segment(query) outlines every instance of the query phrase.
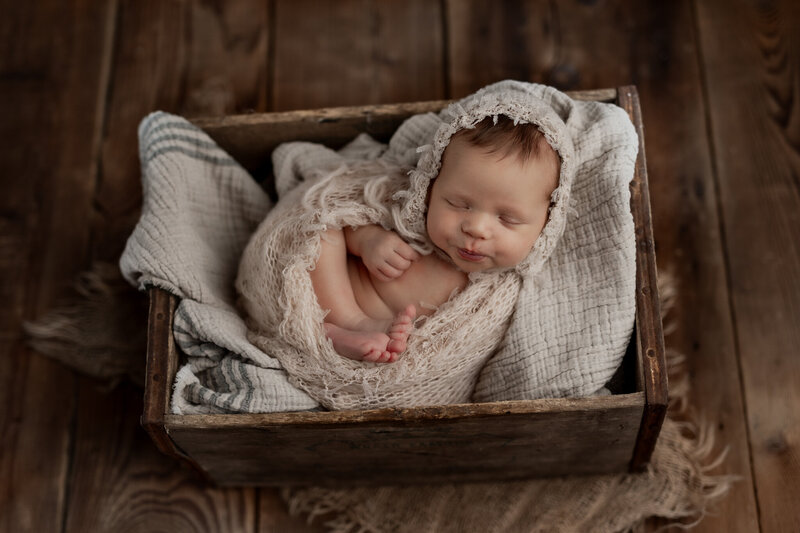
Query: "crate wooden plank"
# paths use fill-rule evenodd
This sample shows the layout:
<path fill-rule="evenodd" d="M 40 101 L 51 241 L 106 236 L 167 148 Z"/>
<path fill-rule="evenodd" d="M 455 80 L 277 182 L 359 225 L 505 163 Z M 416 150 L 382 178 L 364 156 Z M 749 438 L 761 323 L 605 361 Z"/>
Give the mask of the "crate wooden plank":
<path fill-rule="evenodd" d="M 668 402 L 667 391 L 667 373 L 660 307 L 656 282 L 655 244 L 652 233 L 651 213 L 645 155 L 645 148 L 638 94 L 634 86 L 623 86 L 618 89 L 619 105 L 628 113 L 636 127 L 639 140 L 639 149 L 631 187 L 631 198 L 632 212 L 636 230 L 636 246 L 637 250 L 636 297 L 637 365 L 645 395 L 645 407 L 639 433 L 631 462 L 632 470 L 642 470 L 649 462 L 665 416 Z"/>
<path fill-rule="evenodd" d="M 3 174 L 0 198 L 0 268 L 3 304 L 0 314 L 0 499 L 0 528 L 4 531 L 59 531 L 66 511 L 75 389 L 74 374 L 55 362 L 35 354 L 24 346 L 20 322 L 41 316 L 54 302 L 81 268 L 85 268 L 89 234 L 87 216 L 95 183 L 95 159 L 109 65 L 104 54 L 113 12 L 107 4 L 46 1 L 33 4 L 4 2 L 0 26 L 0 159 Z"/>
<path fill-rule="evenodd" d="M 628 465 L 642 416 L 643 392 L 624 395 L 574 400 L 564 399 L 366 411 L 241 415 L 167 415 L 166 422 L 168 433 L 181 449 L 190 450 L 192 457 L 220 484 L 304 485 L 379 484 L 390 480 L 396 484 L 499 479 L 516 479 L 537 476 L 624 470 Z"/>
<path fill-rule="evenodd" d="M 141 419 L 141 424 L 161 452 L 183 459 L 183 455 L 176 449 L 164 430 L 164 415 L 170 411 L 170 396 L 178 365 L 178 358 L 163 355 L 176 353 L 174 338 L 172 334 L 174 313 L 177 306 L 177 298 L 162 290 L 150 289 L 148 293 L 150 300 L 148 319 L 148 338 L 145 385 L 148 392 L 145 397 Z"/>
<path fill-rule="evenodd" d="M 263 67 L 267 50 L 268 6 L 259 0 L 244 0 L 216 5 L 192 0 L 188 2 L 120 2 L 113 58 L 113 69 L 100 161 L 101 175 L 94 198 L 92 259 L 116 260 L 140 213 L 141 185 L 137 145 L 137 124 L 147 113 L 159 109 L 184 115 L 244 112 L 251 109 L 263 111 L 267 102 L 266 79 Z M 96 390 L 85 382 L 79 394 L 74 450 L 74 467 L 70 482 L 74 495 L 62 529 L 66 531 L 118 531 L 134 527 L 142 530 L 255 531 L 257 516 L 257 495 L 255 490 L 215 489 L 195 473 L 159 453 L 136 423 L 137 413 L 142 413 L 141 394 L 130 386 L 110 393 Z M 150 319 L 150 341 L 172 344 L 171 323 L 175 299 L 165 295 L 168 312 L 159 316 L 155 310 Z M 142 417 L 148 430 L 159 426 L 152 423 L 151 413 L 164 414 L 175 370 L 174 366 L 158 371 L 162 387 L 157 409 L 145 408 Z M 153 438 L 164 450 L 172 450 L 172 441 L 159 438 Z M 148 379 L 155 381 L 151 358 Z"/>
<path fill-rule="evenodd" d="M 779 1 L 764 3 L 710 1 L 695 5 L 702 52 L 701 61 L 707 86 L 709 119 L 729 275 L 729 283 L 750 435 L 750 443 L 761 531 L 800 531 L 800 515 L 796 511 L 800 493 L 800 443 L 798 431 L 800 424 L 800 359 L 796 356 L 800 340 L 800 287 L 797 274 L 800 270 L 800 216 L 798 173 L 800 157 L 800 125 L 797 112 L 798 78 L 800 10 L 797 2 Z"/>
<path fill-rule="evenodd" d="M 194 118 L 193 123 L 205 130 L 218 144 L 258 178 L 267 177 L 271 171 L 270 153 L 280 143 L 302 139 L 312 142 L 323 142 L 333 148 L 339 148 L 351 140 L 359 133 L 365 132 L 382 141 L 387 141 L 402 119 L 413 114 L 437 110 L 444 106 L 446 102 L 426 102 L 407 104 L 393 104 L 353 107 L 345 107 L 263 114 L 258 114 L 213 118 Z"/>

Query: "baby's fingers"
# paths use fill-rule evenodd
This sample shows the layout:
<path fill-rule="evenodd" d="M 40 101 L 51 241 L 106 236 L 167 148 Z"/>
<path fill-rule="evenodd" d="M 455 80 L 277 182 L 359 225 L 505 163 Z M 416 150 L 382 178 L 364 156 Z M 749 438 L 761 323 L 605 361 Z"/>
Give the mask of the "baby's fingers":
<path fill-rule="evenodd" d="M 387 263 L 377 267 L 377 272 L 378 278 L 384 281 L 388 281 L 400 277 L 404 271 L 400 269 L 394 267 Z"/>
<path fill-rule="evenodd" d="M 389 266 L 401 272 L 407 270 L 411 266 L 412 262 L 398 254 L 396 254 L 386 259 L 386 262 Z"/>
<path fill-rule="evenodd" d="M 402 241 L 401 245 L 396 247 L 395 251 L 399 256 L 408 261 L 411 262 L 417 261 L 421 256 L 419 253 L 406 243 Z"/>

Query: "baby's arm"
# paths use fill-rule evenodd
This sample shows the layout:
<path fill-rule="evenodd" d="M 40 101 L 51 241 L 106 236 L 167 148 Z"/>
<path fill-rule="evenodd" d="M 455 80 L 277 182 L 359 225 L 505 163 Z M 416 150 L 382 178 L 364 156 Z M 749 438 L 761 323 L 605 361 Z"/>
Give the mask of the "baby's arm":
<path fill-rule="evenodd" d="M 347 248 L 350 253 L 360 257 L 370 273 L 381 281 L 388 281 L 398 278 L 411 266 L 412 262 L 417 261 L 421 256 L 393 231 L 387 230 L 377 225 L 367 225 L 355 228 L 345 227 L 344 234 Z"/>

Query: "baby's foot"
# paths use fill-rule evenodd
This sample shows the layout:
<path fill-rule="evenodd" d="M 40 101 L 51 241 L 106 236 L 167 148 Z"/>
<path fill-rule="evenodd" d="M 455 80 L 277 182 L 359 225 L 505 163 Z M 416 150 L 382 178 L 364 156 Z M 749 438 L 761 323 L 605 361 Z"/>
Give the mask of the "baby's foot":
<path fill-rule="evenodd" d="M 332 341 L 335 351 L 341 355 L 350 359 L 374 362 L 393 362 L 396 355 L 387 350 L 387 346 L 391 340 L 388 334 L 378 331 L 361 331 L 345 329 L 334 324 L 325 322 L 324 326 L 328 337 Z"/>
<path fill-rule="evenodd" d="M 413 321 L 416 316 L 416 310 L 414 305 L 409 304 L 406 309 L 397 315 L 388 332 L 389 340 L 386 349 L 395 356 L 406 350 L 408 338 L 413 327 Z"/>

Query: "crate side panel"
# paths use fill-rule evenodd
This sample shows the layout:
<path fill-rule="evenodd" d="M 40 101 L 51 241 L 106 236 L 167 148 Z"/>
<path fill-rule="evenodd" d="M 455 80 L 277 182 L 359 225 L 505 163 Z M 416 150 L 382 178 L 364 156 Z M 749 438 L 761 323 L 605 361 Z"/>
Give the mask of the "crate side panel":
<path fill-rule="evenodd" d="M 296 485 L 386 484 L 387 480 L 398 484 L 509 479 L 622 471 L 627 470 L 642 415 L 641 404 L 612 409 L 516 414 L 450 420 L 393 422 L 318 426 L 296 425 L 232 428 L 196 427 L 167 427 L 171 438 L 219 484 Z"/>

